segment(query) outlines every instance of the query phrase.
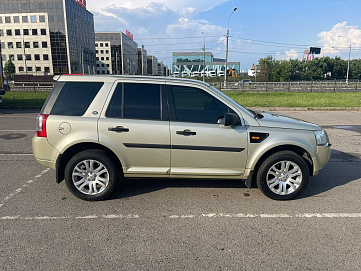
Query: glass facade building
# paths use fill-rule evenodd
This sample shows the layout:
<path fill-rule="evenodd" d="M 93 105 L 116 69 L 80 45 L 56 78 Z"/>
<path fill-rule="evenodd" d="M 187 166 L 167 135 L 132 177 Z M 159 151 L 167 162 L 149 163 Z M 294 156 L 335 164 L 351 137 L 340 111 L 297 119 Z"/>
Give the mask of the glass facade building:
<path fill-rule="evenodd" d="M 128 74 L 133 75 L 138 74 L 138 47 L 137 43 L 123 33 L 121 32 L 95 32 L 96 61 L 96 65 L 100 68 L 97 72 L 99 74 Z M 109 44 L 110 63 L 107 62 L 106 57 L 106 51 L 105 44 Z M 109 67 L 106 65 L 109 64 Z M 109 69 L 102 69 L 107 68 Z"/>
<path fill-rule="evenodd" d="M 94 74 L 96 70 L 95 53 L 94 27 L 93 14 L 73 0 L 1 0 L 0 9 L 0 39 L 4 63 L 10 58 L 14 62 L 16 69 L 16 73 L 25 74 L 47 74 L 51 75 L 55 74 L 76 73 Z"/>
<path fill-rule="evenodd" d="M 225 60 L 215 59 L 213 54 L 210 52 L 205 52 L 205 54 L 202 52 L 173 52 L 172 55 L 173 59 L 172 64 L 172 70 L 173 74 L 185 76 L 191 76 L 194 74 L 201 75 L 201 73 L 205 71 L 206 74 L 208 74 L 213 71 L 215 75 L 224 74 L 225 68 Z M 234 69 L 238 74 L 240 70 L 240 62 L 227 62 L 227 71 Z"/>

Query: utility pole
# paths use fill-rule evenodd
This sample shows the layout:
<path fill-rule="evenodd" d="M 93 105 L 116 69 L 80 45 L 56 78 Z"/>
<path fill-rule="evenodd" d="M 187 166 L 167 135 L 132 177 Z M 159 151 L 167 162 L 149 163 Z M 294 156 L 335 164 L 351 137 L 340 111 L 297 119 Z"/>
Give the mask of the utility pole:
<path fill-rule="evenodd" d="M 204 38 L 203 53 L 203 82 L 205 82 L 205 36 L 203 32 L 202 33 Z"/>
<path fill-rule="evenodd" d="M 228 53 L 228 47 L 229 31 L 229 22 L 232 15 L 237 9 L 237 7 L 235 7 L 230 15 L 228 19 L 228 23 L 226 39 L 226 57 L 225 64 L 224 81 L 224 88 L 228 87 L 227 86 L 227 69 Z"/>
<path fill-rule="evenodd" d="M 346 83 L 348 86 L 349 76 L 350 62 L 351 48 L 351 39 L 350 41 L 349 50 L 348 63 L 347 72 Z"/>

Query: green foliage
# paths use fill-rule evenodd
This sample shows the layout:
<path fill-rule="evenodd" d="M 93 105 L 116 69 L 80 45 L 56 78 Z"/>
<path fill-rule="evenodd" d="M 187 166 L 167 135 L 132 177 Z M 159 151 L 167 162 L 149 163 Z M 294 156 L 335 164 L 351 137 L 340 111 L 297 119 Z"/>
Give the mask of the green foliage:
<path fill-rule="evenodd" d="M 257 82 L 267 82 L 272 81 L 272 82 L 299 81 L 305 80 L 309 81 L 314 80 L 321 80 L 325 79 L 330 80 L 341 80 L 346 78 L 347 68 L 347 60 L 343 60 L 339 57 L 332 58 L 326 57 L 316 58 L 307 62 L 296 59 L 284 60 L 276 60 L 271 55 L 265 58 L 261 58 L 257 66 Z M 361 79 L 361 59 L 355 59 L 350 61 L 350 66 L 349 79 L 354 79 L 358 80 Z"/>
<path fill-rule="evenodd" d="M 8 81 L 12 80 L 15 73 L 15 66 L 11 60 L 10 58 L 5 64 L 4 66 L 4 70 L 3 70 L 6 81 Z"/>

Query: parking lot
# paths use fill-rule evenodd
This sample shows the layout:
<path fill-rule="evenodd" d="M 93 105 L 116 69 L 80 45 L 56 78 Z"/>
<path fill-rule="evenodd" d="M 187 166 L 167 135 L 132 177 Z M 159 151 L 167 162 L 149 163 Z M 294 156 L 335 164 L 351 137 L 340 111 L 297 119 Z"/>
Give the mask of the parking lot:
<path fill-rule="evenodd" d="M 99 202 L 88 202 L 75 198 L 68 190 L 64 182 L 56 185 L 54 172 L 39 165 L 32 156 L 31 139 L 35 132 L 36 111 L 0 110 L 0 228 L 0 270 L 158 270 L 359 270 L 361 265 L 359 255 L 361 239 L 361 134 L 361 111 L 288 111 L 283 113 L 319 124 L 327 130 L 332 144 L 332 159 L 317 176 L 311 178 L 307 189 L 293 201 L 274 201 L 266 197 L 257 188 L 247 189 L 243 182 L 227 180 L 142 180 L 128 181 L 118 189 L 110 200 Z"/>

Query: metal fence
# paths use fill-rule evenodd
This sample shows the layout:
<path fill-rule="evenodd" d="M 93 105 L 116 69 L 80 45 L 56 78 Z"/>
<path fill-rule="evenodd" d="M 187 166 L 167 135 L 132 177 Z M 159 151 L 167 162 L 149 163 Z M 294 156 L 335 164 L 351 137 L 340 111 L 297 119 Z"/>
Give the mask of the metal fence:
<path fill-rule="evenodd" d="M 223 82 L 216 82 L 210 84 L 223 91 L 248 91 L 271 92 L 354 92 L 361 91 L 361 86 L 358 80 L 346 83 L 345 80 L 339 81 L 334 80 L 332 81 L 300 81 L 278 82 L 256 82 L 248 83 L 248 82 L 236 84 L 228 82 L 226 89 Z"/>

